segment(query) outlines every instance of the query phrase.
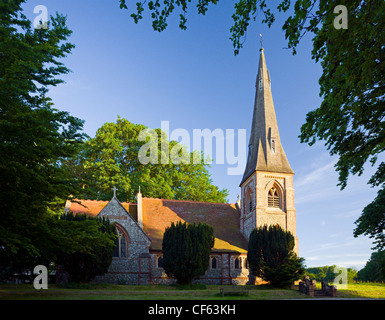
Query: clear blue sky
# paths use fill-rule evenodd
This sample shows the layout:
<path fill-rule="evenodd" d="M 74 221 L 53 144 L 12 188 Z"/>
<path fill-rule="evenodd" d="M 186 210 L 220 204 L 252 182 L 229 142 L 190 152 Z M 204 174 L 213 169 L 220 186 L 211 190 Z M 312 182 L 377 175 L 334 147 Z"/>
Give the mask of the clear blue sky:
<path fill-rule="evenodd" d="M 261 18 L 250 25 L 244 47 L 238 56 L 234 56 L 229 30 L 232 24 L 233 1 L 220 1 L 217 6 L 210 6 L 206 16 L 197 15 L 196 10 L 190 9 L 186 31 L 179 30 L 177 16 L 170 19 L 168 29 L 162 33 L 154 32 L 147 14 L 139 24 L 135 25 L 126 10 L 119 10 L 119 0 L 28 0 L 24 7 L 26 16 L 33 20 L 37 15 L 32 14 L 36 5 L 45 5 L 50 15 L 57 11 L 67 15 L 69 28 L 74 31 L 70 41 L 77 46 L 64 62 L 73 72 L 64 77 L 67 83 L 51 90 L 50 94 L 58 109 L 69 111 L 73 115 L 85 120 L 85 132 L 92 137 L 103 123 L 116 121 L 118 115 L 134 123 L 140 123 L 152 128 L 159 128 L 162 120 L 170 121 L 170 131 L 181 127 L 192 134 L 192 129 L 247 129 L 247 137 L 250 132 L 260 45 L 259 34 L 263 33 L 266 62 L 271 75 L 273 96 L 282 143 L 292 168 L 296 173 L 294 181 L 297 217 L 297 232 L 300 256 L 305 257 L 307 267 L 337 264 L 341 266 L 362 268 L 370 257 L 372 244 L 370 238 L 353 238 L 354 222 L 360 215 L 363 208 L 375 198 L 376 190 L 368 187 L 367 182 L 373 170 L 368 166 L 363 176 L 350 178 L 347 188 L 341 192 L 337 186 L 338 176 L 333 167 L 337 159 L 330 157 L 322 142 L 312 147 L 300 143 L 298 136 L 307 112 L 317 108 L 320 103 L 318 80 L 322 69 L 311 58 L 311 35 L 305 36 L 299 45 L 296 56 L 286 49 L 287 43 L 281 28 L 283 21 L 280 15 L 271 29 L 261 24 Z M 231 176 L 227 174 L 227 165 L 213 165 L 211 171 L 214 184 L 230 191 L 229 202 L 235 202 L 240 190 L 239 186 L 242 176 Z"/>

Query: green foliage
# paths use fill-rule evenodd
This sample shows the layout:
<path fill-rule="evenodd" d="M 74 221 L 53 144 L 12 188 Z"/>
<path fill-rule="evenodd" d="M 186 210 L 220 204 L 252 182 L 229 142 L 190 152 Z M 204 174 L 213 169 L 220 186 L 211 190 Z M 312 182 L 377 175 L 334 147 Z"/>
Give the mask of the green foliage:
<path fill-rule="evenodd" d="M 22 13 L 21 6 L 24 1 L 20 0 L 0 1 L 0 177 L 0 267 L 7 267 L 10 272 L 22 270 L 40 263 L 46 263 L 54 253 L 49 245 L 52 237 L 52 222 L 50 216 L 58 205 L 63 205 L 69 194 L 76 192 L 72 177 L 60 166 L 64 159 L 75 154 L 84 137 L 81 132 L 83 121 L 55 108 L 47 94 L 49 86 L 56 86 L 64 81 L 56 77 L 70 72 L 59 60 L 69 54 L 74 46 L 66 41 L 72 33 L 66 26 L 66 18 L 58 14 L 52 17 L 47 29 L 34 30 L 30 22 Z"/>
<path fill-rule="evenodd" d="M 186 16 L 188 4 L 191 0 L 164 1 L 162 5 L 159 0 L 153 1 L 148 1 L 148 8 L 151 13 L 151 17 L 153 20 L 152 25 L 154 30 L 160 32 L 166 29 L 168 25 L 167 23 L 167 19 L 173 12 L 176 7 L 178 7 L 181 9 L 179 26 L 182 30 L 186 30 L 186 24 L 187 20 Z M 199 0 L 196 6 L 199 14 L 205 15 L 208 8 L 209 3 L 217 4 L 218 0 Z M 141 2 L 136 2 L 136 14 L 134 11 L 131 15 L 135 22 L 136 23 L 144 17 L 142 15 L 146 1 Z M 126 0 L 120 0 L 120 9 L 128 9 L 126 4 Z"/>
<path fill-rule="evenodd" d="M 276 225 L 268 226 L 267 225 L 254 229 L 250 235 L 248 247 L 248 254 L 247 258 L 249 262 L 249 266 L 255 276 L 259 277 L 277 287 L 286 287 L 292 285 L 294 281 L 298 280 L 303 276 L 305 269 L 303 265 L 304 259 L 298 258 L 293 251 L 295 243 L 293 235 L 289 232 L 283 230 L 280 226 Z"/>
<path fill-rule="evenodd" d="M 175 164 L 173 150 L 182 151 L 182 146 L 175 141 L 169 142 L 168 155 L 162 148 L 162 141 L 168 141 L 166 134 L 159 129 L 151 130 L 140 124 L 134 124 L 125 119 L 118 117 L 117 123 L 105 123 L 97 132 L 95 138 L 89 139 L 77 156 L 65 162 L 65 166 L 71 171 L 76 173 L 81 193 L 76 197 L 106 200 L 111 199 L 111 187 L 116 186 L 118 190 L 117 197 L 122 201 L 135 202 L 137 192 L 140 187 L 143 194 L 147 197 L 183 200 L 190 200 L 210 202 L 226 202 L 228 194 L 226 189 L 221 190 L 212 184 L 206 163 L 193 164 L 193 153 L 182 152 L 181 163 Z M 157 164 L 142 164 L 138 155 L 141 148 L 147 143 L 153 143 L 149 148 L 155 147 L 155 156 Z M 144 141 L 140 141 L 139 136 L 142 131 L 146 133 L 152 133 L 155 137 L 149 142 L 150 136 Z"/>
<path fill-rule="evenodd" d="M 266 23 L 270 26 L 274 22 L 275 17 L 270 8 L 267 7 L 266 0 L 240 0 L 234 4 L 235 13 L 232 16 L 234 23 L 230 30 L 231 35 L 230 39 L 233 43 L 235 56 L 237 55 L 245 40 L 248 27 L 251 19 L 256 20 L 259 12 L 263 13 L 263 18 L 262 23 Z M 165 30 L 168 26 L 167 21 L 168 17 L 173 13 L 176 8 L 180 8 L 181 13 L 179 15 L 180 20 L 179 25 L 180 29 L 187 30 L 187 20 L 186 16 L 188 7 L 191 0 L 172 0 L 164 1 L 156 0 L 154 1 L 149 1 L 147 5 L 149 12 L 151 12 L 152 26 L 154 30 L 160 32 Z M 129 9 L 125 0 L 120 0 L 120 8 L 132 11 L 131 16 L 136 24 L 143 18 L 146 1 L 142 1 L 136 2 L 136 10 Z M 198 14 L 205 15 L 210 4 L 214 5 L 218 4 L 219 0 L 199 0 L 196 6 Z M 290 0 L 284 0 L 276 6 L 279 11 L 287 11 L 290 5 Z"/>
<path fill-rule="evenodd" d="M 113 253 L 116 243 L 116 229 L 114 225 L 110 223 L 108 219 L 88 217 L 85 215 L 78 215 L 74 216 L 71 212 L 60 217 L 57 230 L 61 234 L 57 234 L 56 240 L 58 244 L 59 249 L 56 265 L 63 265 L 65 269 L 70 275 L 70 281 L 77 283 L 85 283 L 90 282 L 96 275 L 102 275 L 106 273 L 112 261 Z"/>
<path fill-rule="evenodd" d="M 385 151 L 385 126 L 384 122 L 385 112 L 385 79 L 383 75 L 385 56 L 385 50 L 383 44 L 385 40 L 385 2 L 380 0 L 370 1 L 341 1 L 348 9 L 348 29 L 334 29 L 333 20 L 335 16 L 327 13 L 332 12 L 335 5 L 334 1 L 320 1 L 318 14 L 323 13 L 320 17 L 320 28 L 314 28 L 315 36 L 313 40 L 312 58 L 321 62 L 323 73 L 319 81 L 320 85 L 320 94 L 323 100 L 320 107 L 306 115 L 306 122 L 301 129 L 301 141 L 313 145 L 317 139 L 325 141 L 331 155 L 338 155 L 339 158 L 335 168 L 339 173 L 339 184 L 343 190 L 346 186 L 349 174 L 359 175 L 363 173 L 365 163 L 370 162 L 373 167 L 376 163 L 378 156 Z M 378 250 L 385 247 L 385 239 L 383 234 L 385 223 L 384 207 L 385 195 L 385 163 L 381 162 L 378 166 L 376 172 L 368 182 L 373 186 L 382 186 L 376 199 L 364 209 L 361 217 L 356 221 L 357 227 L 354 232 L 355 237 L 362 234 L 376 238 Z"/>
<path fill-rule="evenodd" d="M 335 265 L 331 265 L 333 266 L 326 266 L 307 268 L 306 270 L 306 274 L 310 279 L 315 280 L 318 282 L 325 281 L 329 283 L 333 283 L 337 275 L 334 271 L 337 266 Z M 349 283 L 353 283 L 353 281 L 357 279 L 357 270 L 351 268 L 347 268 L 348 282 Z"/>
<path fill-rule="evenodd" d="M 385 186 L 379 190 L 376 198 L 370 204 L 365 207 L 361 216 L 357 219 L 355 223 L 357 226 L 354 231 L 354 236 L 356 237 L 361 234 L 365 235 L 369 235 L 369 237 L 375 239 L 374 243 L 376 244 L 375 249 L 381 250 L 385 250 L 385 197 Z"/>
<path fill-rule="evenodd" d="M 173 223 L 165 231 L 162 244 L 163 256 L 163 267 L 168 276 L 176 278 L 180 285 L 187 285 L 191 284 L 192 280 L 204 275 L 209 265 L 210 253 L 214 243 L 213 228 L 207 224 L 201 223 L 197 225 L 179 221 L 175 224 Z"/>
<path fill-rule="evenodd" d="M 379 251 L 377 252 L 373 252 L 369 260 L 366 264 L 364 268 L 358 271 L 358 275 L 357 275 L 359 280 L 368 281 L 385 281 L 385 251 Z"/>

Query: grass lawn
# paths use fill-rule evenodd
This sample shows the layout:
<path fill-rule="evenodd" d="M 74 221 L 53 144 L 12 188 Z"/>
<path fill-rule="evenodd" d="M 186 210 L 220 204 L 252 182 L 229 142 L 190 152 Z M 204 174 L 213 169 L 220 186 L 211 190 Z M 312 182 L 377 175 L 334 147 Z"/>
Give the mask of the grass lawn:
<path fill-rule="evenodd" d="M 207 289 L 189 290 L 182 290 L 177 287 L 156 285 L 148 286 L 134 286 L 120 285 L 98 284 L 79 286 L 72 288 L 65 288 L 50 284 L 48 290 L 35 290 L 32 284 L 13 285 L 11 284 L 0 284 L 0 300 L 231 300 L 264 300 L 287 299 L 301 299 L 309 297 L 299 293 L 297 288 L 293 289 L 275 289 L 267 285 L 253 286 L 249 286 L 249 296 L 228 296 L 222 297 L 219 292 L 219 286 L 214 285 L 205 287 Z M 362 283 L 357 284 L 349 284 L 347 290 L 338 290 L 338 297 L 343 298 L 380 298 L 385 299 L 385 285 L 374 283 Z"/>
<path fill-rule="evenodd" d="M 16 285 L 4 284 L 0 286 L 0 300 L 96 300 L 100 299 L 105 300 L 225 300 L 234 299 L 245 300 L 249 299 L 253 300 L 280 299 L 296 299 L 304 297 L 297 290 L 291 289 L 275 289 L 268 286 L 250 286 L 249 291 L 249 296 L 227 296 L 223 297 L 219 292 L 219 286 L 215 285 L 206 286 L 206 289 L 190 290 L 182 290 L 176 287 L 159 285 L 145 286 L 112 285 L 106 284 L 87 285 L 82 288 L 64 288 L 53 285 L 49 285 L 48 290 L 35 290 L 31 284 Z"/>
<path fill-rule="evenodd" d="M 355 283 L 349 284 L 347 289 L 343 289 L 337 290 L 338 296 L 342 298 L 366 298 L 381 299 L 385 299 L 385 284 L 377 283 Z"/>

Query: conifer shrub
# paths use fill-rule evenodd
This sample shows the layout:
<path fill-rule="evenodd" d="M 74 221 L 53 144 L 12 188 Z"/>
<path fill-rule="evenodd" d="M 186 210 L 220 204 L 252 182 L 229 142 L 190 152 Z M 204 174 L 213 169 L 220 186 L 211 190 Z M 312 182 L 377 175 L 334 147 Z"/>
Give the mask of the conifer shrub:
<path fill-rule="evenodd" d="M 211 249 L 214 245 L 214 231 L 212 227 L 204 223 L 194 224 L 181 223 L 180 221 L 175 224 L 173 223 L 165 231 L 162 244 L 163 256 L 163 267 L 167 275 L 176 279 L 180 285 L 187 285 L 191 284 L 193 280 L 205 274 L 206 270 L 208 269 Z"/>
<path fill-rule="evenodd" d="M 283 288 L 288 287 L 305 275 L 304 259 L 297 257 L 293 250 L 295 244 L 294 237 L 290 232 L 283 230 L 279 225 L 265 226 L 254 229 L 250 235 L 248 247 L 248 260 L 250 268 L 254 276 L 261 278 L 266 281 L 269 281 L 272 286 Z"/>

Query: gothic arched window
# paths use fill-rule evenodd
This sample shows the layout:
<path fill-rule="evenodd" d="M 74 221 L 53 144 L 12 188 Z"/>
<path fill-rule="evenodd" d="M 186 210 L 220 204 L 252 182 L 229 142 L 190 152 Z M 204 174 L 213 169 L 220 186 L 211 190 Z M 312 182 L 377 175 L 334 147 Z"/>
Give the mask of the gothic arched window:
<path fill-rule="evenodd" d="M 211 260 L 211 269 L 217 269 L 217 258 L 215 257 L 214 256 Z"/>
<path fill-rule="evenodd" d="M 159 268 L 163 268 L 163 258 L 162 256 L 158 256 L 157 259 L 157 267 Z"/>
<path fill-rule="evenodd" d="M 237 269 L 241 269 L 242 265 L 241 262 L 241 258 L 236 258 L 234 261 L 234 268 Z"/>
<path fill-rule="evenodd" d="M 268 207 L 279 208 L 280 208 L 280 200 L 279 191 L 274 187 L 272 187 L 269 192 L 268 195 Z"/>
<path fill-rule="evenodd" d="M 128 257 L 127 256 L 128 240 L 126 235 L 121 228 L 117 226 L 116 229 L 118 237 L 116 241 L 116 246 L 114 250 L 113 257 L 124 258 Z"/>

